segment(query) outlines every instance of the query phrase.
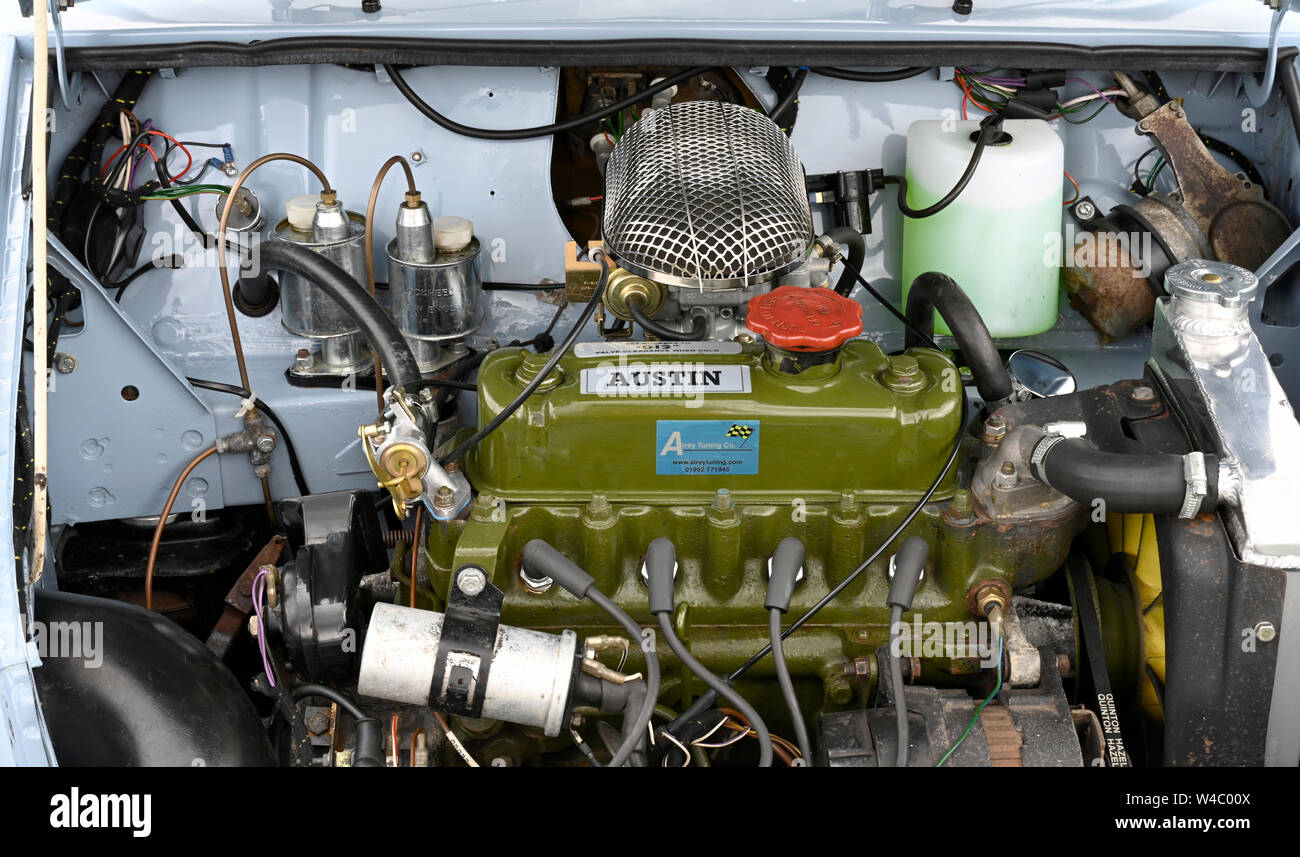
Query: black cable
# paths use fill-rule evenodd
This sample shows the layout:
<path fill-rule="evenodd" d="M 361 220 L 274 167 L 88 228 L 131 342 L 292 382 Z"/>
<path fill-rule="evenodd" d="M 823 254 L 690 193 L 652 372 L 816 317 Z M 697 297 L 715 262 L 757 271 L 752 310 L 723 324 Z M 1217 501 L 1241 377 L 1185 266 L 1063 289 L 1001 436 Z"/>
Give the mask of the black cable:
<path fill-rule="evenodd" d="M 465 441 L 439 459 L 439 464 L 445 465 L 459 458 L 479 443 L 513 415 L 522 405 L 542 384 L 572 347 L 603 298 L 609 274 L 609 262 L 604 252 L 597 250 L 602 272 L 592 296 L 565 339 L 554 349 L 551 356 L 534 378 L 524 387 L 511 403 L 504 408 L 488 423 L 476 431 Z"/>
<path fill-rule="evenodd" d="M 308 683 L 295 686 L 290 694 L 295 702 L 300 702 L 307 697 L 316 696 L 328 699 L 344 710 L 356 720 L 373 720 L 349 697 L 343 693 L 327 686 L 319 684 Z"/>
<path fill-rule="evenodd" d="M 886 309 L 897 319 L 902 322 L 905 328 L 920 337 L 928 346 L 937 350 L 942 350 L 934 339 L 932 335 L 913 323 L 887 299 L 881 294 L 857 271 L 852 271 L 858 282 L 878 303 Z"/>
<path fill-rule="evenodd" d="M 950 205 L 964 190 L 973 176 L 986 146 L 1002 134 L 1002 117 L 996 113 L 982 119 L 972 154 L 965 170 L 952 189 L 938 201 L 921 209 L 913 209 L 907 202 L 907 181 L 905 176 L 886 175 L 883 180 L 886 184 L 898 184 L 897 204 L 901 213 L 908 217 L 915 219 L 928 217 L 938 213 Z"/>
<path fill-rule="evenodd" d="M 117 289 L 114 301 L 120 303 L 126 288 L 138 278 L 152 270 L 159 269 L 169 269 L 174 270 L 183 267 L 185 258 L 177 253 L 165 260 L 175 264 L 158 264 L 159 260 L 152 260 L 139 268 L 119 281 L 104 283 L 104 288 Z"/>
<path fill-rule="evenodd" d="M 900 523 L 859 566 L 781 633 L 782 639 L 787 639 L 845 590 L 873 564 L 906 529 L 925 507 L 955 464 L 968 429 L 970 418 L 967 414 L 968 404 L 964 386 L 962 386 L 960 411 L 962 415 L 961 424 L 955 438 L 949 455 L 944 466 L 925 492 Z M 667 728 L 671 733 L 699 716 L 716 702 L 717 694 L 711 690 L 701 696 L 678 716 Z M 733 684 L 742 675 L 765 657 L 772 649 L 771 644 L 766 644 L 725 679 L 728 684 Z"/>
<path fill-rule="evenodd" d="M 265 414 L 281 433 L 296 485 L 302 496 L 307 496 L 311 494 L 292 439 L 285 426 L 279 417 L 268 404 L 259 398 L 255 404 L 256 408 Z M 250 392 L 237 386 L 190 377 L 185 378 L 192 386 L 246 398 L 252 396 Z"/>
<path fill-rule="evenodd" d="M 597 110 L 562 121 L 547 125 L 521 129 L 484 129 L 463 125 L 436 111 L 417 94 L 393 65 L 384 63 L 383 67 L 399 91 L 413 107 L 440 127 L 457 134 L 477 139 L 499 141 L 514 141 L 545 137 L 578 128 L 631 107 L 659 92 L 666 90 L 710 70 L 709 66 L 694 67 L 669 77 L 636 93 Z"/>
<path fill-rule="evenodd" d="M 901 80 L 915 77 L 930 71 L 930 67 L 908 67 L 895 70 L 873 71 L 860 71 L 835 67 L 814 67 L 810 70 L 816 74 L 827 77 L 850 81 L 865 82 L 885 82 Z"/>
<path fill-rule="evenodd" d="M 808 75 L 808 68 L 801 67 L 797 69 L 784 93 L 778 102 L 768 113 L 768 117 L 779 125 L 782 117 L 797 101 L 799 93 Z"/>
<path fill-rule="evenodd" d="M 669 647 L 683 665 L 706 684 L 713 692 L 725 698 L 744 715 L 758 739 L 760 750 L 759 767 L 771 767 L 773 752 L 770 732 L 758 713 L 747 700 L 698 661 L 676 635 L 669 612 L 658 612 L 657 617 L 661 633 Z"/>
<path fill-rule="evenodd" d="M 638 324 L 647 332 L 663 340 L 672 341 L 699 341 L 704 339 L 707 331 L 707 321 L 701 314 L 693 317 L 691 330 L 686 332 L 678 331 L 664 325 L 647 315 L 644 311 L 644 301 L 640 295 L 633 294 L 629 296 L 626 302 L 628 309 L 634 320 Z"/>
<path fill-rule="evenodd" d="M 771 608 L 769 616 L 769 641 L 771 646 L 778 683 L 792 719 L 796 741 L 805 765 L 812 765 L 811 747 L 805 723 L 797 699 L 785 655 L 781 636 L 782 612 L 779 608 Z"/>

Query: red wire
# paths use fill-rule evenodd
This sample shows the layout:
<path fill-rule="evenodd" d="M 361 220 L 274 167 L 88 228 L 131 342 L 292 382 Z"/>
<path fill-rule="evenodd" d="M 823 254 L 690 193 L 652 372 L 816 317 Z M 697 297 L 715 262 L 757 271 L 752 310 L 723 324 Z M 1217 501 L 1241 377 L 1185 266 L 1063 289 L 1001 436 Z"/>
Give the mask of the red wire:
<path fill-rule="evenodd" d="M 1069 173 L 1065 170 L 1064 175 L 1074 187 L 1075 191 L 1075 195 L 1071 200 L 1063 202 L 1063 205 L 1070 205 L 1077 201 L 1081 195 L 1081 191 L 1078 184 Z"/>
<path fill-rule="evenodd" d="M 193 158 L 188 149 L 172 136 L 163 132 L 151 129 L 146 129 L 145 134 L 159 136 L 171 141 L 176 147 L 184 153 L 187 159 L 187 167 L 172 179 L 173 181 L 184 177 L 193 167 Z M 110 156 L 103 169 L 101 177 L 106 175 L 114 159 L 126 149 L 126 144 L 120 147 Z M 146 142 L 138 144 L 150 152 L 156 162 L 159 159 L 155 151 Z"/>
<path fill-rule="evenodd" d="M 187 167 L 174 177 L 173 181 L 183 178 L 186 173 L 193 167 L 193 158 L 188 149 L 172 136 L 163 132 L 151 129 L 147 129 L 147 133 L 153 135 L 159 136 L 171 141 L 174 145 L 186 155 L 187 159 Z"/>
<path fill-rule="evenodd" d="M 964 95 L 961 107 L 962 116 L 963 120 L 967 120 L 969 118 L 967 114 L 967 105 L 969 102 L 969 93 L 964 94 Z"/>
<path fill-rule="evenodd" d="M 114 159 L 126 149 L 125 143 L 113 153 L 105 164 L 101 173 L 101 178 L 106 175 Z M 148 144 L 142 143 L 140 145 L 147 150 L 154 158 L 156 162 L 158 158 L 156 153 Z"/>

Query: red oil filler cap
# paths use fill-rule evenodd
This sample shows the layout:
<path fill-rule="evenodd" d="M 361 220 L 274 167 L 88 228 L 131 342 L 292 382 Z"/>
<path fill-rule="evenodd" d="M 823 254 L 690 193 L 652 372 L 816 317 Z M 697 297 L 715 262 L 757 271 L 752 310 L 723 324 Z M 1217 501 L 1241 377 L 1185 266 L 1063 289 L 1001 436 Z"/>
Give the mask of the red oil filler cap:
<path fill-rule="evenodd" d="M 821 352 L 836 349 L 862 332 L 862 307 L 858 302 L 840 295 L 831 288 L 819 287 L 781 286 L 766 294 L 757 296 L 749 301 L 746 323 L 751 330 L 763 336 L 769 345 L 785 350 L 801 352 Z"/>

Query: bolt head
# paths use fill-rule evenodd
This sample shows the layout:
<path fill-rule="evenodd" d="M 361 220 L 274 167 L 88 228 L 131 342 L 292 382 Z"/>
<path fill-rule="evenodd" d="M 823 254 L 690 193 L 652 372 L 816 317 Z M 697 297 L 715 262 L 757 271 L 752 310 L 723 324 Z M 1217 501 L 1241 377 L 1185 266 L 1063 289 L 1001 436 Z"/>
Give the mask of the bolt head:
<path fill-rule="evenodd" d="M 260 452 L 269 453 L 275 449 L 276 441 L 275 436 L 268 434 L 261 434 L 257 440 L 257 447 Z"/>
<path fill-rule="evenodd" d="M 1081 201 L 1075 205 L 1074 212 L 1077 217 L 1082 220 L 1091 220 L 1096 216 L 1097 212 L 1096 208 L 1090 201 Z"/>
<path fill-rule="evenodd" d="M 56 370 L 61 374 L 70 374 L 76 370 L 78 366 L 78 361 L 73 355 L 65 353 L 60 353 L 55 355 L 54 362 Z"/>
<path fill-rule="evenodd" d="M 1147 386 L 1143 385 L 1134 388 L 1131 393 L 1131 397 L 1136 401 L 1152 401 L 1155 397 L 1155 393 L 1153 389 Z"/>
<path fill-rule="evenodd" d="M 1277 634 L 1275 626 L 1271 622 L 1263 621 L 1257 624 L 1254 628 L 1255 636 L 1258 641 L 1266 643 L 1273 641 Z"/>
<path fill-rule="evenodd" d="M 475 597 L 483 591 L 487 584 L 486 574 L 481 568 L 469 567 L 462 570 L 457 577 L 457 586 L 462 593 L 469 597 Z"/>

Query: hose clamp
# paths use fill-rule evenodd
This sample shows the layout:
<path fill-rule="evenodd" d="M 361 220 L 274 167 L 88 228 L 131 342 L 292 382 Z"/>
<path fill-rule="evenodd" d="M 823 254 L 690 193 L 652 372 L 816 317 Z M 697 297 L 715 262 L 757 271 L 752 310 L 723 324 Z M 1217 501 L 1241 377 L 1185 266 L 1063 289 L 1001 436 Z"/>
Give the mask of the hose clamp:
<path fill-rule="evenodd" d="M 1183 504 L 1178 514 L 1179 519 L 1189 519 L 1194 517 L 1199 511 L 1203 501 L 1208 492 L 1208 480 L 1205 457 L 1201 451 L 1186 454 L 1183 458 L 1183 465 L 1186 488 Z"/>
<path fill-rule="evenodd" d="M 1066 434 L 1047 434 L 1034 446 L 1029 462 L 1031 473 L 1042 483 L 1051 486 L 1042 469 L 1042 463 L 1052 448 L 1057 444 L 1067 439 Z"/>

